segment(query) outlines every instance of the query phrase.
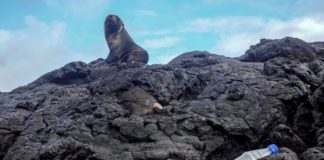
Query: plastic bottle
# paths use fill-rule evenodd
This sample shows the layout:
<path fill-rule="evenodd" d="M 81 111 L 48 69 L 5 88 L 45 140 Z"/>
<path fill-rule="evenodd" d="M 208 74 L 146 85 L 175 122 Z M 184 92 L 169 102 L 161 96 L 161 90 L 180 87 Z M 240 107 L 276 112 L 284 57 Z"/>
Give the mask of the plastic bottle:
<path fill-rule="evenodd" d="M 266 157 L 272 154 L 277 154 L 279 151 L 278 147 L 274 144 L 272 144 L 267 147 L 268 148 L 254 150 L 245 152 L 239 157 L 234 160 L 258 160 L 262 158 Z"/>

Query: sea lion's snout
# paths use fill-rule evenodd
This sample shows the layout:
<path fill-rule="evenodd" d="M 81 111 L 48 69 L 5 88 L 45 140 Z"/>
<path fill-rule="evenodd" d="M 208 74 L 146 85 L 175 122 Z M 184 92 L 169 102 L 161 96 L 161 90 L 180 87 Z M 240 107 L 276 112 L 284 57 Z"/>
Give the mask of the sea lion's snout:
<path fill-rule="evenodd" d="M 123 23 L 119 17 L 115 15 L 109 15 L 106 17 L 105 24 L 109 26 L 115 26 L 113 25 L 118 26 L 124 25 L 123 24 Z"/>
<path fill-rule="evenodd" d="M 106 22 L 111 23 L 112 23 L 116 22 L 116 18 L 117 19 L 115 15 L 108 15 L 106 18 Z"/>
<path fill-rule="evenodd" d="M 118 32 L 118 31 L 123 25 L 123 23 L 119 17 L 115 15 L 109 15 L 106 17 L 105 24 L 105 34 L 108 35 L 112 34 L 113 33 Z"/>

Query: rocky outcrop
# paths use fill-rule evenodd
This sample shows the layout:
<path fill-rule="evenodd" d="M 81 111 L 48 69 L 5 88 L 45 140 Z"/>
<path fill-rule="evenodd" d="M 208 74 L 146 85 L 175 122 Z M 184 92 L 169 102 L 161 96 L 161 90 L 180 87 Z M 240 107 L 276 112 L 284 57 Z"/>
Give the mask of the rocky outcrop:
<path fill-rule="evenodd" d="M 315 50 L 317 52 L 317 56 L 323 58 L 324 56 L 324 42 L 311 42 L 313 43 L 309 43 Z"/>
<path fill-rule="evenodd" d="M 231 160 L 248 150 L 264 147 L 271 143 L 276 143 L 280 148 L 280 154 L 265 158 L 269 160 L 287 159 L 292 160 L 312 160 L 323 159 L 324 135 L 323 107 L 324 99 L 323 72 L 324 67 L 322 58 L 316 57 L 317 52 L 305 42 L 290 37 L 279 40 L 263 40 L 249 50 L 242 61 L 204 52 L 196 51 L 183 54 L 165 65 L 145 65 L 128 64 L 117 66 L 107 66 L 102 58 L 87 64 L 80 62 L 73 62 L 59 69 L 45 75 L 28 85 L 20 87 L 9 93 L 0 93 L 0 159 L 10 160 L 53 159 L 75 159 L 100 160 L 123 159 L 127 160 L 154 159 L 184 159 Z M 147 114 L 139 116 L 130 114 L 123 102 L 133 100 L 128 95 L 136 95 L 134 91 L 139 90 L 152 97 L 163 106 L 163 110 L 153 110 Z"/>
<path fill-rule="evenodd" d="M 294 60 L 294 61 L 307 62 L 312 61 L 316 58 L 316 53 L 313 47 L 309 44 L 297 38 L 285 37 L 286 38 L 273 40 L 267 39 L 261 39 L 259 44 L 253 45 L 252 45 L 249 50 L 246 51 L 245 55 L 241 56 L 240 59 L 241 61 L 262 62 L 263 62 L 276 57 L 283 57 Z"/>

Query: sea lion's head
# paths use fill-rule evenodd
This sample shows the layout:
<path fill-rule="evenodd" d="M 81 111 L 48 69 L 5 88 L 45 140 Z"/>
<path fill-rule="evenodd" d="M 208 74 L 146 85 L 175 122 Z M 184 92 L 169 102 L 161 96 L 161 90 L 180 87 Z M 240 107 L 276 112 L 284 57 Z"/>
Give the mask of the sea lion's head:
<path fill-rule="evenodd" d="M 105 20 L 104 28 L 105 32 L 105 36 L 107 37 L 112 34 L 115 33 L 116 33 L 121 30 L 124 26 L 123 21 L 116 15 L 108 15 Z"/>

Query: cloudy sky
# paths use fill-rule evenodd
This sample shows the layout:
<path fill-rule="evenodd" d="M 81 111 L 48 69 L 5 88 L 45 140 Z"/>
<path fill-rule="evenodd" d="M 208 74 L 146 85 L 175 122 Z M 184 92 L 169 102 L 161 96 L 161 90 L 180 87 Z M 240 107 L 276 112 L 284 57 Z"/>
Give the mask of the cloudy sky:
<path fill-rule="evenodd" d="M 117 14 L 122 18 L 128 31 L 136 42 L 148 51 L 150 56 L 149 64 L 158 63 L 165 64 L 176 56 L 184 52 L 195 50 L 204 50 L 230 57 L 241 56 L 250 45 L 258 42 L 260 38 L 279 38 L 290 36 L 301 38 L 307 41 L 317 41 L 324 40 L 324 0 L 318 0 L 219 0 L 138 0 L 134 1 L 126 0 L 11 0 L 0 3 L 0 91 L 9 91 L 17 87 L 31 82 L 43 74 L 60 67 L 69 62 L 76 61 L 90 62 L 98 58 L 106 58 L 109 52 L 104 39 L 103 23 L 107 14 Z"/>

